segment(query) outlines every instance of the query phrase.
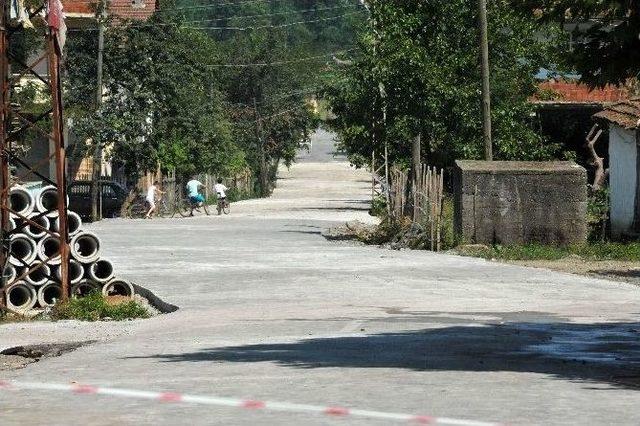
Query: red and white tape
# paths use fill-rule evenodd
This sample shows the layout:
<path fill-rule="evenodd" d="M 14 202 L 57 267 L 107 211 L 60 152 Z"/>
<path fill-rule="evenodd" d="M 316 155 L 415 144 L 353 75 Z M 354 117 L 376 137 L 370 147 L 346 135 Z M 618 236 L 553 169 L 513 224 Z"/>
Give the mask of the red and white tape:
<path fill-rule="evenodd" d="M 166 403 L 182 403 L 233 407 L 251 410 L 263 410 L 317 414 L 335 417 L 357 417 L 407 422 L 426 425 L 482 426 L 497 426 L 497 423 L 449 418 L 355 409 L 336 406 L 322 406 L 266 401 L 192 395 L 168 392 L 155 392 L 77 384 L 64 384 L 4 381 L 0 381 L 0 390 L 25 390 L 60 391 L 88 395 L 101 395 L 133 399 L 151 400 Z"/>

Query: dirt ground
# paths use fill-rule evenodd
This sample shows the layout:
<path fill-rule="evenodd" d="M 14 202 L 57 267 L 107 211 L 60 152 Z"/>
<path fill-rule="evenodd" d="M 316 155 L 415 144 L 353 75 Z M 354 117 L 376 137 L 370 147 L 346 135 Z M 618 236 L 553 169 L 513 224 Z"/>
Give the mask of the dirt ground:
<path fill-rule="evenodd" d="M 640 286 L 640 263 L 631 261 L 594 261 L 586 260 L 576 257 L 570 256 L 566 258 L 558 260 L 537 260 L 515 261 L 508 261 L 507 263 L 525 266 L 548 269 L 556 271 L 569 273 L 587 276 L 631 283 Z"/>

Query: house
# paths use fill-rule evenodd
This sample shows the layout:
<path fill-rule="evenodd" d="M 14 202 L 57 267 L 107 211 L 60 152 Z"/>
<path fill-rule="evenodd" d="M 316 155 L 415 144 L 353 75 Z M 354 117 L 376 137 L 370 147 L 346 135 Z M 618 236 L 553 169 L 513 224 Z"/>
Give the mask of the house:
<path fill-rule="evenodd" d="M 612 237 L 617 238 L 630 236 L 635 237 L 640 236 L 640 98 L 634 98 L 609 105 L 602 111 L 594 115 L 594 118 L 609 125 L 609 167 L 610 217 Z"/>
<path fill-rule="evenodd" d="M 609 105 L 629 98 L 632 91 L 630 87 L 609 85 L 601 88 L 592 88 L 581 82 L 578 75 L 566 75 L 561 77 L 542 72 L 537 76 L 540 80 L 536 95 L 529 100 L 535 108 L 534 123 L 539 132 L 548 140 L 555 143 L 562 143 L 565 150 L 575 153 L 575 158 L 578 163 L 586 167 L 589 175 L 589 181 L 593 181 L 595 175 L 593 168 L 589 167 L 591 160 L 590 150 L 585 149 L 586 138 L 593 126 L 593 115 L 601 111 Z M 608 155 L 606 143 L 596 145 L 599 156 L 608 164 Z M 606 132 L 601 139 L 606 141 Z"/>

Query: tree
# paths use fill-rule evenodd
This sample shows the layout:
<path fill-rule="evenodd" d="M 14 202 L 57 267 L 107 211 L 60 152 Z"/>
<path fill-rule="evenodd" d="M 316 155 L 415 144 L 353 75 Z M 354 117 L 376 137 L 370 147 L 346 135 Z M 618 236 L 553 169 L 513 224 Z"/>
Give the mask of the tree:
<path fill-rule="evenodd" d="M 567 64 L 581 74 L 581 80 L 592 86 L 603 86 L 607 84 L 624 84 L 633 79 L 640 77 L 640 41 L 640 1 L 634 0 L 513 0 L 513 6 L 530 16 L 534 16 L 542 22 L 554 22 L 563 25 L 572 24 L 574 41 L 572 50 L 567 58 Z"/>
<path fill-rule="evenodd" d="M 465 0 L 404 2 L 400 0 L 372 0 L 368 2 L 371 12 L 370 27 L 360 40 L 360 52 L 352 64 L 343 69 L 343 81 L 336 90 L 329 91 L 333 111 L 337 116 L 332 125 L 340 134 L 342 144 L 356 164 L 366 164 L 373 149 L 381 154 L 384 143 L 388 144 L 392 162 L 407 162 L 411 156 L 411 139 L 420 133 L 423 141 L 422 156 L 433 165 L 448 166 L 456 159 L 482 158 L 483 149 L 481 120 L 479 51 L 477 45 L 476 4 Z M 537 160 L 549 158 L 559 147 L 548 144 L 534 131 L 531 118 L 533 111 L 528 99 L 537 91 L 534 76 L 541 67 L 553 62 L 556 33 L 546 32 L 546 37 L 540 37 L 544 29 L 531 20 L 516 14 L 501 0 L 489 2 L 489 28 L 495 159 Z"/>
<path fill-rule="evenodd" d="M 112 154 L 115 159 L 121 161 L 131 174 L 154 170 L 160 165 L 164 168 L 174 168 L 181 175 L 213 171 L 221 173 L 230 172 L 245 166 L 243 152 L 232 141 L 231 124 L 227 118 L 219 83 L 221 77 L 218 69 L 210 67 L 219 55 L 215 43 L 201 31 L 182 28 L 179 23 L 152 17 L 146 24 L 132 23 L 110 28 L 105 42 L 105 99 L 97 115 L 86 111 L 85 88 L 93 83 L 93 58 L 87 57 L 76 45 L 71 47 L 69 57 L 69 70 L 73 89 L 69 91 L 71 105 L 79 107 L 73 132 L 89 139 L 99 134 L 98 140 L 113 145 Z M 91 44 L 91 39 L 80 39 L 76 42 L 81 45 Z"/>

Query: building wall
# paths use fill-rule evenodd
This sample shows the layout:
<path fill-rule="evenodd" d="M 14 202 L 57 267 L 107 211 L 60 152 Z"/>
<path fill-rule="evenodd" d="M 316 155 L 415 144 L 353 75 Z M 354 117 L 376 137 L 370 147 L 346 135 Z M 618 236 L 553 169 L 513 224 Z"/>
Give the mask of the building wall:
<path fill-rule="evenodd" d="M 454 177 L 454 228 L 462 243 L 467 243 L 512 245 L 533 243 L 565 245 L 584 242 L 587 236 L 586 212 L 587 208 L 587 186 L 585 169 L 572 162 L 555 162 L 457 161 Z"/>
<path fill-rule="evenodd" d="M 617 238 L 623 234 L 632 231 L 635 213 L 636 193 L 638 174 L 638 148 L 635 133 L 612 124 L 610 128 L 609 150 L 610 162 L 610 214 L 612 237 Z"/>

